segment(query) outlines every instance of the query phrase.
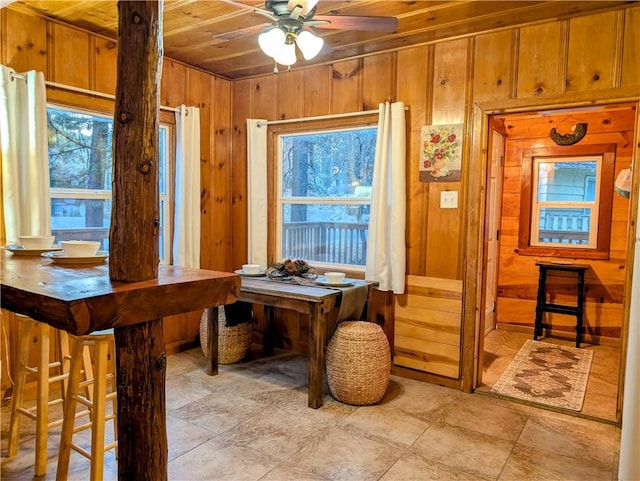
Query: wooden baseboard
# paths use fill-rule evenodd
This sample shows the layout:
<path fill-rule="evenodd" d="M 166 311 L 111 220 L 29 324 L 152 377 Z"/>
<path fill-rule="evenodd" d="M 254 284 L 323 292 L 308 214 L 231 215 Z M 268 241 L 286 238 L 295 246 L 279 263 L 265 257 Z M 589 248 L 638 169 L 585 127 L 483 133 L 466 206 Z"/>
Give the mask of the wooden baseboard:
<path fill-rule="evenodd" d="M 614 338 L 589 334 L 590 333 L 585 333 L 583 336 L 582 342 L 591 344 L 607 346 L 619 348 L 622 346 L 619 338 Z M 533 339 L 533 326 L 528 326 L 504 323 L 496 323 L 496 329 L 507 331 L 515 332 L 528 333 Z M 551 329 L 544 329 L 544 335 L 565 340 L 575 341 L 575 333 Z M 540 340 L 544 340 L 543 336 Z"/>

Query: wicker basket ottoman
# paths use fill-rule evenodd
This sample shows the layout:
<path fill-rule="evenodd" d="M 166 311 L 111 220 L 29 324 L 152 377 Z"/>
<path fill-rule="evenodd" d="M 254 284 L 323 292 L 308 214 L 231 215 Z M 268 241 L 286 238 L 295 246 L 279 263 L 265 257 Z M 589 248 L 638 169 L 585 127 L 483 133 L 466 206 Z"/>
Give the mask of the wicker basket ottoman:
<path fill-rule="evenodd" d="M 246 322 L 235 326 L 227 327 L 224 306 L 218 306 L 218 362 L 221 364 L 229 364 L 238 362 L 245 358 L 249 352 L 252 340 L 252 330 L 253 326 L 251 322 Z M 205 358 L 208 354 L 207 310 L 204 310 L 201 319 L 199 329 L 201 347 Z"/>
<path fill-rule="evenodd" d="M 366 405 L 376 403 L 382 399 L 388 386 L 391 366 L 391 360 L 389 343 L 381 327 L 377 323 L 361 321 L 346 321 L 338 325 L 328 345 L 326 359 L 326 369 L 329 387 L 332 394 L 339 401 L 353 405 Z"/>

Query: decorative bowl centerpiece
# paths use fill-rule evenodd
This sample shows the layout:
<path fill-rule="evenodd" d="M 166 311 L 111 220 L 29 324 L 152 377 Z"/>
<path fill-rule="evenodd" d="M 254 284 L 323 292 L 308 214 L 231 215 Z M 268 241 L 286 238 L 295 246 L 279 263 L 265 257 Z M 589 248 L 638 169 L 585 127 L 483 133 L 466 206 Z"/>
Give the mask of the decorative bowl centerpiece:
<path fill-rule="evenodd" d="M 267 270 L 267 275 L 270 279 L 277 280 L 296 280 L 296 278 L 309 279 L 315 279 L 318 275 L 315 269 L 309 265 L 306 261 L 299 259 L 298 260 L 286 259 L 284 262 L 271 264 Z"/>

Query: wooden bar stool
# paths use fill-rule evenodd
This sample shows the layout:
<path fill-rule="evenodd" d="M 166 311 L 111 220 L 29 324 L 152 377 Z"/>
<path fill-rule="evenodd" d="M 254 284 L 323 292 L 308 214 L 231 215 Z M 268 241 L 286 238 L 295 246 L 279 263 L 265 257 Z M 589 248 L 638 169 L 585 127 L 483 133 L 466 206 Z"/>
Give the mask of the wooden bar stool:
<path fill-rule="evenodd" d="M 69 374 L 69 383 L 65 405 L 56 480 L 63 481 L 67 479 L 71 449 L 81 454 L 90 460 L 90 480 L 101 480 L 103 476 L 105 452 L 117 447 L 116 404 L 116 384 L 115 367 L 109 373 L 108 364 L 110 353 L 112 365 L 115 366 L 115 345 L 113 328 L 83 336 L 69 336 L 75 341 L 71 359 Z M 91 445 L 90 452 L 73 441 L 73 435 L 91 428 Z M 82 367 L 87 358 L 89 346 L 93 347 L 93 364 L 92 376 L 82 380 Z M 113 442 L 105 445 L 106 423 L 113 419 L 114 438 Z M 89 415 L 89 422 L 76 426 L 76 419 Z M 109 399 L 112 403 L 112 413 L 107 415 L 106 406 Z M 87 395 L 79 395 L 79 388 L 89 388 Z M 76 413 L 77 402 L 81 404 L 87 409 Z M 111 380 L 111 391 L 107 392 L 107 382 Z"/>
<path fill-rule="evenodd" d="M 63 403 L 67 386 L 69 367 L 69 350 L 68 337 L 66 332 L 51 327 L 45 323 L 36 321 L 24 315 L 15 314 L 19 327 L 18 369 L 14 387 L 10 418 L 7 453 L 10 458 L 18 453 L 20 432 L 21 416 L 25 416 L 34 420 L 36 424 L 35 463 L 35 476 L 46 475 L 48 429 L 63 423 L 62 417 L 49 422 L 49 407 Z M 36 374 L 36 403 L 34 407 L 27 408 L 24 402 L 24 393 L 28 374 Z M 29 366 L 30 349 L 32 344 L 37 348 L 35 366 Z M 60 382 L 59 392 L 50 400 L 50 384 Z M 55 360 L 50 359 L 50 342 L 52 338 L 55 342 L 54 346 Z M 32 333 L 35 328 L 35 337 L 32 338 Z M 58 371 L 53 375 L 52 370 Z"/>

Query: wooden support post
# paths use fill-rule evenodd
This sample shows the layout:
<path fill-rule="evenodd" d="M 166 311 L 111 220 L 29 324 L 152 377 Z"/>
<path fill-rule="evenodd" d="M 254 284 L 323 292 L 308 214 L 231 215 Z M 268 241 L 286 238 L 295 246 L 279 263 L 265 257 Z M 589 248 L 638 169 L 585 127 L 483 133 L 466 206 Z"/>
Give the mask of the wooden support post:
<path fill-rule="evenodd" d="M 168 449 L 166 432 L 165 383 L 166 357 L 162 332 L 162 319 L 114 329 L 117 352 L 116 357 L 118 393 L 117 403 L 118 439 L 118 480 L 166 481 L 168 477 Z"/>
<path fill-rule="evenodd" d="M 119 43 L 117 65 L 118 73 L 114 119 L 113 202 L 110 237 L 110 256 L 109 273 L 112 281 L 132 282 L 149 280 L 158 278 L 159 249 L 158 245 L 159 217 L 158 178 L 159 156 L 159 93 L 162 59 L 162 15 L 163 1 L 119 1 Z M 165 373 L 166 361 L 162 329 L 162 318 L 115 329 L 117 378 L 118 456 L 118 477 L 120 481 L 131 480 L 166 481 L 168 476 L 167 465 L 168 453 L 166 431 L 165 395 Z"/>
<path fill-rule="evenodd" d="M 110 235 L 109 271 L 111 280 L 128 282 L 148 280 L 158 278 L 159 248 L 158 242 L 159 228 L 159 92 L 162 58 L 162 1 L 119 1 L 119 43 L 117 65 L 118 72 L 114 118 L 112 211 Z"/>

